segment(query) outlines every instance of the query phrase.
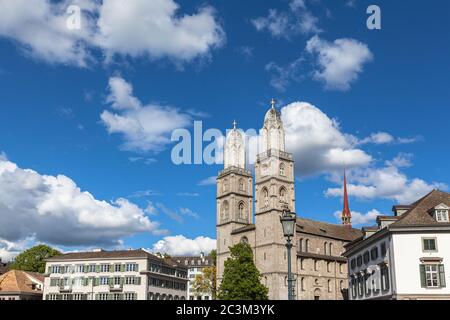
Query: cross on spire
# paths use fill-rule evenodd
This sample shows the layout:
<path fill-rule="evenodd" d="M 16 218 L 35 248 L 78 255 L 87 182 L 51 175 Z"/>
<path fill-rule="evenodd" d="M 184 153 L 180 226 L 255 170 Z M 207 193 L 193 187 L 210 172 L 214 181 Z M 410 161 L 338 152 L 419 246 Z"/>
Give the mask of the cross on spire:
<path fill-rule="evenodd" d="M 235 119 L 233 122 L 233 128 L 236 129 L 237 123 Z"/>
<path fill-rule="evenodd" d="M 272 109 L 275 109 L 275 105 L 276 103 L 275 99 L 272 98 L 270 102 L 271 104 Z"/>

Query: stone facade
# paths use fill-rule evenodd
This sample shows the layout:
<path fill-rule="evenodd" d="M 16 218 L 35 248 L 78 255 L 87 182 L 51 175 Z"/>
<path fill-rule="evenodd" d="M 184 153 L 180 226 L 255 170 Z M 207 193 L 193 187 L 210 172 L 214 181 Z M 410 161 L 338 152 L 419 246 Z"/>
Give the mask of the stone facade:
<path fill-rule="evenodd" d="M 224 270 L 224 262 L 229 256 L 229 247 L 243 241 L 247 242 L 253 248 L 255 263 L 262 276 L 262 281 L 269 289 L 269 298 L 275 300 L 287 299 L 287 259 L 286 240 L 283 235 L 280 216 L 285 205 L 295 212 L 294 162 L 292 154 L 285 151 L 285 135 L 280 113 L 273 106 L 266 113 L 261 133 L 262 139 L 262 149 L 255 164 L 255 194 L 253 198 L 252 173 L 246 170 L 242 152 L 243 140 L 242 135 L 236 127 L 228 134 L 225 147 L 225 169 L 219 173 L 217 180 L 217 274 L 219 286 Z M 297 218 L 297 231 L 293 239 L 293 256 L 291 268 L 296 280 L 295 292 L 297 299 L 323 299 L 338 300 L 346 298 L 347 278 L 346 259 L 342 257 L 343 245 L 360 236 L 359 232 L 349 226 L 341 226 Z M 253 203 L 255 210 L 254 219 L 252 213 Z M 231 152 L 240 152 L 236 155 L 228 154 Z"/>

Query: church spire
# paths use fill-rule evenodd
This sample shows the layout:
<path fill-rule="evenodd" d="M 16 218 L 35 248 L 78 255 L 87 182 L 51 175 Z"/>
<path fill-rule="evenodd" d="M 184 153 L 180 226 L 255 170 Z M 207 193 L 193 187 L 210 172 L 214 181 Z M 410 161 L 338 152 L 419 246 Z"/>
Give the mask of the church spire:
<path fill-rule="evenodd" d="M 347 187 L 346 173 L 344 169 L 344 202 L 342 214 L 342 223 L 344 226 L 348 226 L 350 227 L 352 226 L 351 221 L 351 211 L 350 211 L 348 198 Z"/>

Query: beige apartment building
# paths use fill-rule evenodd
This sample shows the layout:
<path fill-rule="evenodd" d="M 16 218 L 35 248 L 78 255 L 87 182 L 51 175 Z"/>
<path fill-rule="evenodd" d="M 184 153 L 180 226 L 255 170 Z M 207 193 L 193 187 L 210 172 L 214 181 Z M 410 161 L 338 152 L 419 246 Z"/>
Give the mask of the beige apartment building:
<path fill-rule="evenodd" d="M 187 296 L 187 268 L 171 259 L 159 257 L 140 249 L 140 250 L 109 251 L 97 250 L 90 252 L 81 252 L 65 254 L 48 259 L 46 263 L 46 271 L 44 285 L 44 300 L 185 300 Z"/>
<path fill-rule="evenodd" d="M 241 242 L 247 242 L 252 247 L 256 266 L 262 275 L 262 282 L 269 288 L 269 298 L 276 300 L 288 298 L 287 274 L 287 259 L 286 240 L 283 235 L 280 217 L 286 204 L 294 213 L 296 208 L 293 155 L 285 151 L 285 133 L 280 113 L 272 102 L 272 106 L 266 113 L 263 126 L 260 132 L 262 151 L 258 154 L 254 168 L 255 181 L 253 197 L 253 179 L 252 172 L 246 169 L 246 150 L 243 133 L 235 127 L 227 134 L 224 155 L 224 169 L 217 176 L 217 278 L 220 286 L 224 270 L 224 263 L 230 254 L 229 247 Z M 348 200 L 345 192 L 345 203 L 342 218 L 342 225 L 320 222 L 297 217 L 296 233 L 293 239 L 293 257 L 291 267 L 296 281 L 295 288 L 296 299 L 322 299 L 339 300 L 347 298 L 347 259 L 342 256 L 344 245 L 361 236 L 361 231 L 351 227 L 351 215 L 348 206 Z"/>
<path fill-rule="evenodd" d="M 0 300 L 41 300 L 43 292 L 43 286 L 44 276 L 40 273 L 17 270 L 11 270 L 1 275 L 0 276 Z"/>

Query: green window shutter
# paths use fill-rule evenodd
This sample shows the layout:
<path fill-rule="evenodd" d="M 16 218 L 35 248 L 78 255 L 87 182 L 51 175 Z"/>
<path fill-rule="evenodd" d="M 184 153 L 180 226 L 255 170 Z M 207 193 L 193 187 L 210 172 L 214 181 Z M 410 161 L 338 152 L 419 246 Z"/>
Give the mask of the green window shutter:
<path fill-rule="evenodd" d="M 100 271 L 100 265 L 96 265 L 96 272 L 99 273 Z"/>
<path fill-rule="evenodd" d="M 99 293 L 95 294 L 95 300 L 99 300 L 99 294 L 97 294 Z"/>
<path fill-rule="evenodd" d="M 120 280 L 120 284 L 123 285 L 124 283 L 125 278 L 123 277 L 121 277 Z"/>
<path fill-rule="evenodd" d="M 50 274 L 51 272 L 51 267 L 48 267 L 47 270 L 48 270 L 47 273 Z"/>
<path fill-rule="evenodd" d="M 113 283 L 114 279 L 111 277 L 108 278 L 108 283 L 109 285 L 113 285 Z"/>
<path fill-rule="evenodd" d="M 141 283 L 141 277 L 136 277 L 135 279 L 135 283 L 136 285 L 140 285 Z"/>
<path fill-rule="evenodd" d="M 88 265 L 84 265 L 83 268 L 83 272 L 85 273 L 89 272 L 88 271 L 89 266 Z"/>
<path fill-rule="evenodd" d="M 439 265 L 439 269 L 440 283 L 440 287 L 446 287 L 445 274 L 444 265 Z"/>
<path fill-rule="evenodd" d="M 100 279 L 99 278 L 95 278 L 94 281 L 94 285 L 97 286 L 99 285 L 100 281 Z"/>
<path fill-rule="evenodd" d="M 423 265 L 420 265 L 420 272 L 421 286 L 422 288 L 426 288 L 426 278 L 425 265 L 421 264 Z"/>
<path fill-rule="evenodd" d="M 122 264 L 121 267 L 121 272 L 125 272 L 125 264 Z"/>

